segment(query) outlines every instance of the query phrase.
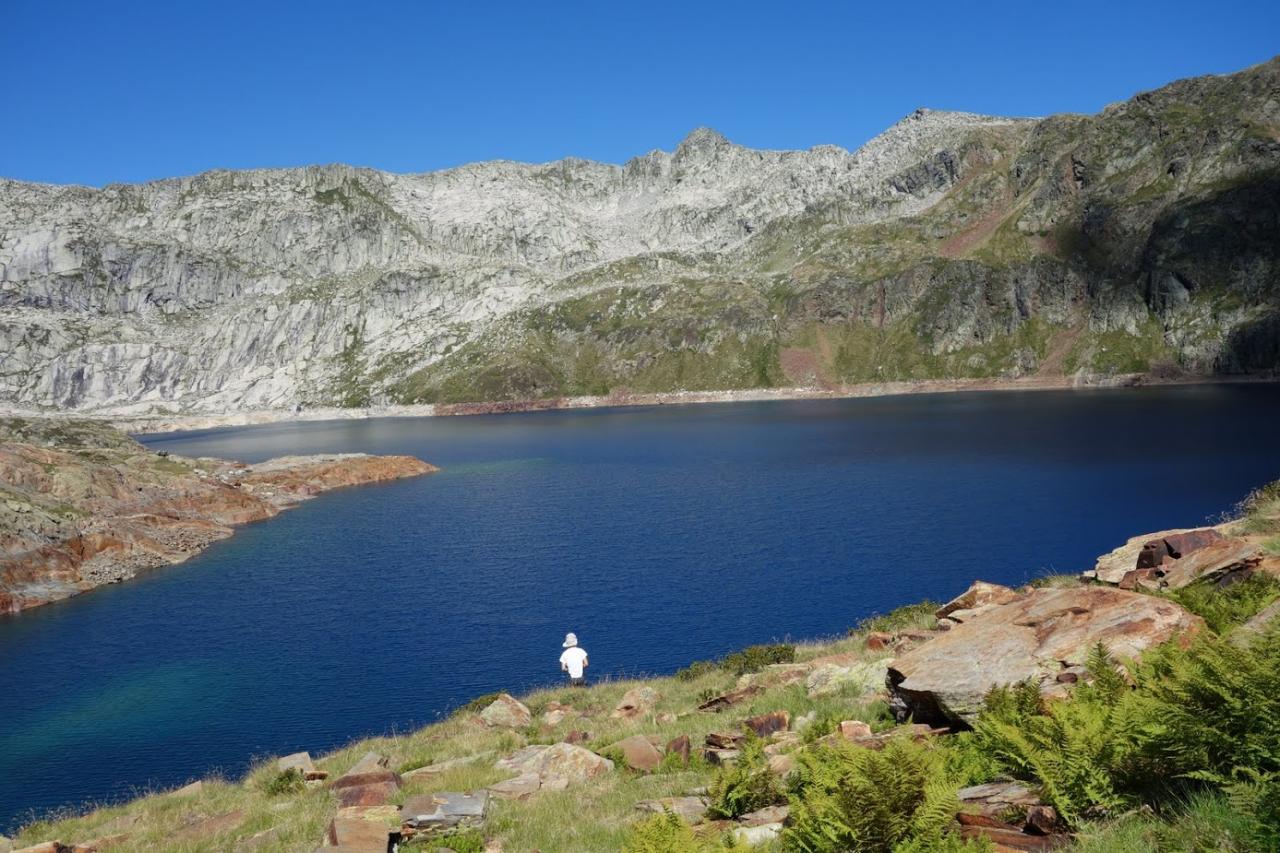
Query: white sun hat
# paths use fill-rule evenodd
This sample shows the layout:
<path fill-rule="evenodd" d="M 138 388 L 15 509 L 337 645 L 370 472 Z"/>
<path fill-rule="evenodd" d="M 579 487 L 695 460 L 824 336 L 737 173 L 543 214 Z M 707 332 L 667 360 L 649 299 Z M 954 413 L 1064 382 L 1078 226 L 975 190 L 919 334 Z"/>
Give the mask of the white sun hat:
<path fill-rule="evenodd" d="M 575 633 L 571 632 L 566 634 L 562 648 L 570 648 L 578 645 L 578 641 Z"/>

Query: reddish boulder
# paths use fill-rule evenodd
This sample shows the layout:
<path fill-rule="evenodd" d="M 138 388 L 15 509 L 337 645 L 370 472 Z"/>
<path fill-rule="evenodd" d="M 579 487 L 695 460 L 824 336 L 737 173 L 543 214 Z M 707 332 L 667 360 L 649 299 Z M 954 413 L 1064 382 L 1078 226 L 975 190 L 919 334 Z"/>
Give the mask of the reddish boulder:
<path fill-rule="evenodd" d="M 622 755 L 624 763 L 633 770 L 645 773 L 650 773 L 656 770 L 662 761 L 662 754 L 648 739 L 640 735 L 633 735 L 613 744 L 613 748 L 617 749 Z"/>
<path fill-rule="evenodd" d="M 1101 642 L 1119 659 L 1134 658 L 1147 649 L 1180 634 L 1195 632 L 1204 623 L 1173 602 L 1155 597 L 1097 585 L 1058 589 L 1032 589 L 957 626 L 921 646 L 897 657 L 889 668 L 891 703 L 901 718 L 942 725 L 974 718 L 990 688 L 1033 679 L 1045 689 L 1064 687 L 1054 679 L 1060 671 L 1084 663 L 1091 649 Z"/>
<path fill-rule="evenodd" d="M 690 759 L 691 745 L 689 736 L 685 734 L 671 740 L 666 746 L 666 753 L 680 756 L 681 763 L 687 765 Z"/>
<path fill-rule="evenodd" d="M 743 723 L 744 727 L 755 733 L 758 737 L 765 738 L 777 732 L 786 731 L 790 724 L 790 713 L 785 711 L 776 711 L 748 719 Z"/>

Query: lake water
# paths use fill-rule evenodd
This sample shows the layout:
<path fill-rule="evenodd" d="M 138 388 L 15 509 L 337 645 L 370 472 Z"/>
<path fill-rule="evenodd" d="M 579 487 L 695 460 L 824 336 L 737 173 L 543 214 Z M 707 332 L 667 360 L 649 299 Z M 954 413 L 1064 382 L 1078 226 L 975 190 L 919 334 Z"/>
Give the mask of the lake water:
<path fill-rule="evenodd" d="M 661 673 L 756 642 L 837 635 L 863 617 L 927 597 L 946 600 L 976 578 L 1015 584 L 1048 572 L 1076 572 L 1132 534 L 1201 523 L 1227 510 L 1253 486 L 1280 477 L 1280 387 L 1210 386 L 1108 391 L 977 394 L 561 412 L 462 418 L 326 422 L 185 433 L 146 439 L 156 449 L 257 461 L 280 454 L 343 451 L 413 454 L 443 467 L 435 476 L 333 492 L 265 523 L 248 526 L 188 563 L 0 621 L 0 829 L 56 807 L 123 798 L 146 786 L 172 786 L 213 771 L 240 774 L 253 757 L 301 750 L 320 753 L 357 737 L 418 727 L 479 693 L 554 683 L 562 635 L 575 630 L 592 656 L 592 676 Z"/>

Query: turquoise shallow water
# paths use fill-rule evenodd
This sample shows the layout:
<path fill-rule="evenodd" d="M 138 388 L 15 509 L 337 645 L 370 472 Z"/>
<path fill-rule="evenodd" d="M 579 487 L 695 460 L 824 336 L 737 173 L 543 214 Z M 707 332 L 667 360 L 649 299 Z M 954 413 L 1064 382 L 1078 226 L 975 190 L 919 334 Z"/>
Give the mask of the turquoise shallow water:
<path fill-rule="evenodd" d="M 1114 391 L 977 394 L 546 413 L 467 418 L 328 422 L 187 433 L 147 438 L 156 449 L 256 460 L 286 453 L 353 451 L 415 454 L 445 468 L 434 476 L 331 493 L 268 522 L 249 526 L 186 564 L 0 621 L 0 829 L 53 808 L 126 797 L 141 787 L 174 785 L 211 772 L 240 773 L 254 757 L 303 749 L 320 752 L 360 736 L 419 726 L 483 691 L 524 689 L 556 680 L 560 638 L 573 629 L 591 654 L 594 676 L 663 672 L 758 641 L 836 635 L 866 615 L 927 597 L 946 599 L 976 577 L 1008 583 L 1087 567 L 1097 554 L 1144 530 L 1198 524 L 1226 510 L 1250 488 L 1280 476 L 1280 391 L 1274 386 L 1218 386 Z"/>

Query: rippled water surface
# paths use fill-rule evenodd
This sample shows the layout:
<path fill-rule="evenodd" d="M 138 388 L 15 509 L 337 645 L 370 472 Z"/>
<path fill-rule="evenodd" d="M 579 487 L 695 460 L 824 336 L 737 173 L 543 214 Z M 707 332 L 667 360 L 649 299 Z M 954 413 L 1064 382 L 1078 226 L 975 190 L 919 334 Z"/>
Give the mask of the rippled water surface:
<path fill-rule="evenodd" d="M 663 672 L 755 642 L 838 634 L 864 616 L 927 597 L 945 600 L 977 577 L 1008 583 L 1087 567 L 1097 554 L 1144 530 L 1198 524 L 1226 510 L 1253 486 L 1280 476 L 1280 394 L 1274 386 L 1219 386 L 1170 389 L 944 395 L 837 401 L 692 406 L 460 418 L 330 422 L 197 432 L 148 438 L 147 444 L 176 453 L 258 460 L 281 454 L 338 451 L 415 454 L 445 469 L 434 476 L 331 493 L 270 521 L 248 527 L 186 564 L 0 621 L 0 829 L 55 807 L 121 798 L 144 786 L 171 786 L 214 770 L 238 775 L 254 756 L 331 748 L 349 740 L 429 722 L 470 697 L 496 689 L 520 690 L 557 679 L 560 638 L 573 629 L 591 654 L 594 675 Z"/>

